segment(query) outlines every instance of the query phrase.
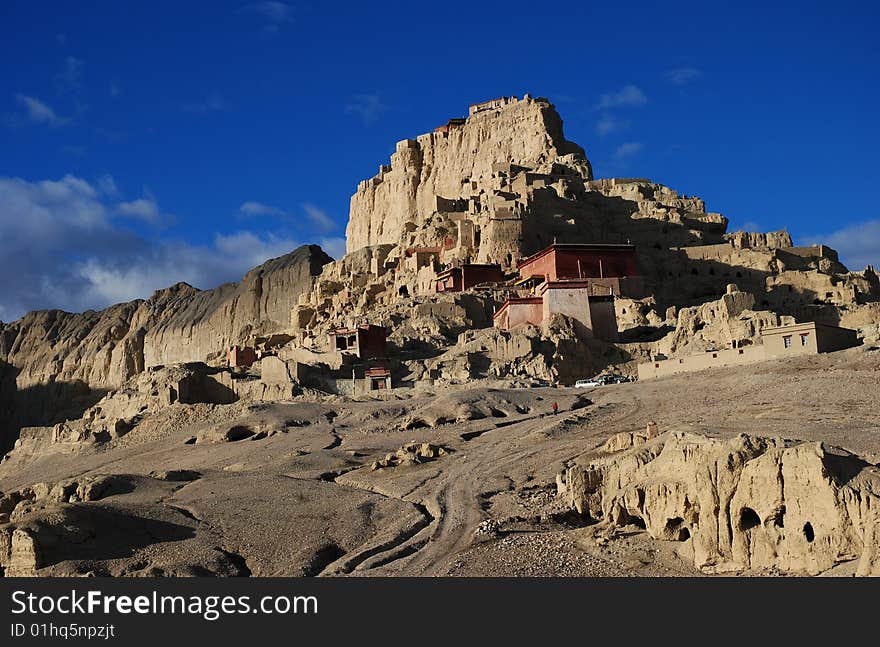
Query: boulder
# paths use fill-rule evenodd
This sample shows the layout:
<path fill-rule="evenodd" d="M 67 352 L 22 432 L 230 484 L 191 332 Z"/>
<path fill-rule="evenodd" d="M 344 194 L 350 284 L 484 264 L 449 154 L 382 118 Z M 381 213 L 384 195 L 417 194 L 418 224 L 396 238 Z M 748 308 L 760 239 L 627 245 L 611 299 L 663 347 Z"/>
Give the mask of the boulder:
<path fill-rule="evenodd" d="M 409 465 L 415 465 L 430 461 L 447 455 L 450 450 L 441 446 L 437 446 L 429 443 L 420 443 L 412 442 L 404 445 L 394 453 L 388 453 L 383 460 L 375 461 L 371 464 L 371 470 Z"/>

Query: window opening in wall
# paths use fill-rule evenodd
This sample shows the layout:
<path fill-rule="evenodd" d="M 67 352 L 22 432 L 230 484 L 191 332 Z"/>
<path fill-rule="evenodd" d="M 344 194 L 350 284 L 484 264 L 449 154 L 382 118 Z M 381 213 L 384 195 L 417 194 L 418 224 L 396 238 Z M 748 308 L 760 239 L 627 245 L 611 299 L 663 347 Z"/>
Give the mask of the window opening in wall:
<path fill-rule="evenodd" d="M 784 348 L 789 349 L 787 348 L 791 348 L 792 344 L 792 337 L 790 336 L 784 336 L 783 339 Z"/>
<path fill-rule="evenodd" d="M 802 333 L 800 336 L 801 340 L 801 346 L 807 346 L 807 340 L 810 334 L 806 333 Z"/>

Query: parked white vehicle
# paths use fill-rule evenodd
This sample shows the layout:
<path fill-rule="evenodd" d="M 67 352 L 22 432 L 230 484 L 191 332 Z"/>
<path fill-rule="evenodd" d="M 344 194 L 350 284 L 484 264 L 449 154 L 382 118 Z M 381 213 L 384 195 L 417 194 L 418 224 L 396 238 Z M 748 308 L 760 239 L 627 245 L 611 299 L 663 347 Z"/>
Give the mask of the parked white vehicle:
<path fill-rule="evenodd" d="M 602 382 L 594 379 L 585 379 L 576 381 L 574 388 L 588 388 L 602 386 Z"/>

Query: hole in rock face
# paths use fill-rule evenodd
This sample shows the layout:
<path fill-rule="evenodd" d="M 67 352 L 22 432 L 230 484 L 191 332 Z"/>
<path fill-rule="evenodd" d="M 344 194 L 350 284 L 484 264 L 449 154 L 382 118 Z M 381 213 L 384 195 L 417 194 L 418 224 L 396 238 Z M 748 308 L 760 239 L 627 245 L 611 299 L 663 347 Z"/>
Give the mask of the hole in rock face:
<path fill-rule="evenodd" d="M 778 528 L 784 528 L 784 524 L 785 506 L 782 506 L 779 511 L 774 518 L 774 526 Z"/>
<path fill-rule="evenodd" d="M 751 529 L 760 525 L 761 521 L 757 513 L 752 509 L 747 507 L 742 509 L 740 513 L 739 528 L 742 531 L 746 531 Z"/>
<path fill-rule="evenodd" d="M 255 432 L 245 425 L 235 425 L 228 430 L 226 436 L 229 441 L 233 442 L 246 439 L 254 435 Z"/>
<path fill-rule="evenodd" d="M 627 520 L 627 524 L 635 526 L 641 529 L 646 529 L 646 525 L 644 521 L 641 517 L 635 516 L 629 516 Z"/>
<path fill-rule="evenodd" d="M 804 536 L 808 543 L 812 543 L 815 537 L 814 531 L 812 526 L 810 522 L 804 523 L 803 530 Z"/>
<path fill-rule="evenodd" d="M 670 538 L 676 541 L 685 541 L 690 538 L 690 532 L 686 525 L 684 525 L 684 519 L 680 517 L 674 517 L 666 521 L 666 528 L 667 532 L 670 536 Z"/>

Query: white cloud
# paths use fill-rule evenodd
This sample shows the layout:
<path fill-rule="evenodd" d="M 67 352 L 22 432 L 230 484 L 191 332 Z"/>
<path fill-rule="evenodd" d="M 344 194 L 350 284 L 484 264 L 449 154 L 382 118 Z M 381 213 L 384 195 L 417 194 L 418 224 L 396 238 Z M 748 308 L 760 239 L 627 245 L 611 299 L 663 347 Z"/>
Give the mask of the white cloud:
<path fill-rule="evenodd" d="M 117 205 L 117 210 L 120 215 L 141 220 L 150 224 L 157 225 L 163 221 L 163 216 L 156 201 L 153 197 L 148 195 L 146 197 L 127 202 L 122 202 Z"/>
<path fill-rule="evenodd" d="M 663 74 L 664 78 L 672 84 L 681 86 L 701 79 L 703 75 L 699 69 L 691 67 L 682 67 L 668 70 Z"/>
<path fill-rule="evenodd" d="M 614 157 L 619 161 L 625 160 L 637 154 L 643 149 L 643 144 L 636 142 L 629 142 L 618 146 L 614 153 Z"/>
<path fill-rule="evenodd" d="M 16 99 L 24 106 L 28 119 L 33 123 L 42 124 L 44 123 L 51 126 L 58 126 L 63 125 L 70 120 L 60 117 L 48 104 L 36 98 L 27 95 L 17 94 Z"/>
<path fill-rule="evenodd" d="M 147 297 L 157 290 L 183 281 L 201 289 L 208 289 L 226 282 L 237 281 L 250 269 L 270 259 L 289 253 L 299 246 L 296 241 L 271 234 L 261 235 L 243 230 L 230 235 L 216 235 L 213 245 L 193 245 L 178 241 L 168 241 L 149 245 L 123 263 L 116 258 L 91 257 L 73 265 L 72 274 L 79 282 L 79 292 L 72 310 L 79 310 L 88 307 L 104 307 L 109 304 Z"/>
<path fill-rule="evenodd" d="M 603 110 L 620 107 L 636 107 L 644 105 L 647 101 L 647 99 L 643 92 L 636 86 L 632 84 L 628 84 L 618 91 L 601 95 L 597 108 Z"/>
<path fill-rule="evenodd" d="M 167 287 L 183 280 L 188 273 L 179 263 L 153 262 L 147 264 L 140 262 L 129 265 L 105 263 L 99 258 L 93 257 L 73 266 L 73 274 L 81 280 L 81 292 L 76 300 L 82 304 L 97 304 L 93 306 L 80 306 L 76 303 L 71 309 L 77 310 L 81 307 L 92 307 L 97 310 L 104 305 L 129 301 L 139 298 L 144 298 L 160 287 Z M 185 265 L 188 259 L 181 259 Z M 59 295 L 60 302 L 65 302 Z"/>
<path fill-rule="evenodd" d="M 346 255 L 346 239 L 341 237 L 328 237 L 319 239 L 319 244 L 326 253 L 335 259 L 339 259 Z"/>
<path fill-rule="evenodd" d="M 27 308 L 52 306 L 63 307 L 74 301 L 75 290 L 70 287 L 69 260 L 73 255 L 93 253 L 101 249 L 123 249 L 130 246 L 128 233 L 114 231 L 110 221 L 110 211 L 98 198 L 97 192 L 84 180 L 68 175 L 56 181 L 29 182 L 16 178 L 0 177 L 0 273 L 16 280 L 6 282 L 0 297 L 6 316 L 20 316 Z M 46 299 L 47 294 L 58 295 L 57 302 Z"/>
<path fill-rule="evenodd" d="M 210 288 L 226 282 L 239 280 L 246 271 L 268 259 L 293 251 L 298 245 L 297 241 L 280 233 L 260 233 L 241 231 L 226 235 L 217 235 L 211 243 L 203 245 L 140 235 L 127 228 L 127 219 L 109 199 L 100 179 L 94 186 L 83 179 L 68 175 L 59 180 L 32 182 L 17 178 L 0 177 L 0 275 L 16 278 L 5 283 L 0 295 L 0 315 L 5 320 L 18 317 L 30 309 L 59 308 L 71 311 L 102 308 L 116 302 L 148 297 L 155 290 L 183 281 L 200 288 Z M 148 197 L 126 203 L 131 216 L 151 216 L 153 212 Z"/>
<path fill-rule="evenodd" d="M 355 113 L 359 115 L 365 125 L 370 125 L 378 120 L 381 115 L 385 112 L 387 108 L 381 100 L 378 94 L 358 94 L 353 97 L 345 107 L 345 112 Z"/>
<path fill-rule="evenodd" d="M 880 218 L 849 225 L 839 230 L 823 236 L 802 236 L 799 242 L 806 245 L 815 244 L 825 244 L 838 251 L 841 260 L 850 270 L 859 271 L 872 264 L 875 269 L 880 270 Z"/>
<path fill-rule="evenodd" d="M 326 234 L 338 228 L 338 223 L 324 210 L 310 203 L 301 205 L 305 214 L 305 219 L 289 213 L 277 207 L 258 201 L 245 201 L 239 208 L 239 213 L 244 216 L 254 217 L 265 216 L 285 219 L 289 221 L 295 221 L 301 231 L 308 230 L 307 225 L 311 225 L 311 230 L 320 234 Z"/>
<path fill-rule="evenodd" d="M 278 208 L 256 201 L 245 201 L 239 208 L 240 213 L 247 216 L 263 216 L 261 215 L 281 217 L 286 215 L 284 211 Z"/>
<path fill-rule="evenodd" d="M 266 261 L 287 254 L 301 244 L 292 239 L 271 233 L 262 236 L 249 231 L 239 231 L 229 235 L 216 235 L 214 245 L 220 253 L 225 254 L 227 258 L 235 258 L 237 263 L 243 263 L 249 269 Z"/>
<path fill-rule="evenodd" d="M 337 225 L 335 221 L 323 210 L 311 204 L 305 203 L 303 207 L 309 220 L 319 229 L 325 232 L 335 229 Z"/>

